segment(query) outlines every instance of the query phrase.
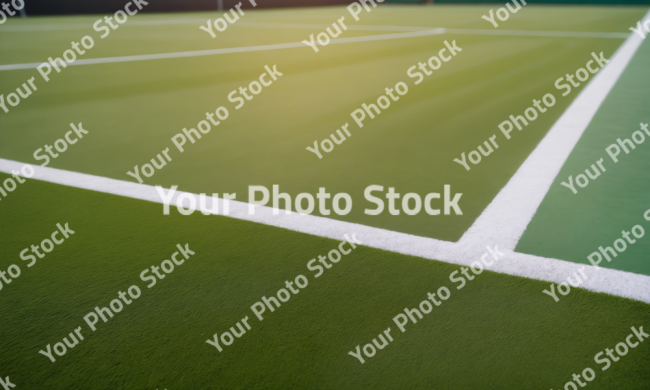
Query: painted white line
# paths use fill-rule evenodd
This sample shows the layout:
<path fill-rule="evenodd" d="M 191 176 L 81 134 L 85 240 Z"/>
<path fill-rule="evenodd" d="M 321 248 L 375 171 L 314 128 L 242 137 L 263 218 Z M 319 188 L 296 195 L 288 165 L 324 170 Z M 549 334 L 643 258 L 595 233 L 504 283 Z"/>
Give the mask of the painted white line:
<path fill-rule="evenodd" d="M 305 45 L 298 42 L 290 43 L 268 45 L 230 48 L 180 52 L 128 56 L 112 57 L 89 59 L 79 59 L 74 62 L 67 66 L 75 66 L 126 62 L 143 61 L 165 59 L 195 57 L 225 54 L 285 49 L 296 48 L 303 46 L 309 48 Z M 24 69 L 35 69 L 42 63 L 26 63 L 24 64 L 18 64 L 0 65 L 0 71 Z"/>
<path fill-rule="evenodd" d="M 4 26 L 0 27 L 0 33 L 15 32 L 30 32 L 53 31 L 80 30 L 84 29 L 88 29 L 90 24 L 69 24 L 67 25 L 26 25 L 8 26 Z M 92 29 L 92 24 L 90 26 Z"/>
<path fill-rule="evenodd" d="M 618 33 L 614 32 L 581 32 L 559 31 L 519 30 L 460 29 L 455 28 L 445 28 L 448 33 L 468 35 L 482 35 L 540 37 L 583 38 L 605 38 L 624 39 L 628 37 L 629 32 Z M 0 27 L 0 32 L 30 32 L 76 30 L 89 29 L 90 24 L 70 24 L 68 25 L 48 25 L 12 26 Z M 235 25 L 238 27 L 300 29 L 318 29 L 322 30 L 331 26 L 324 24 L 286 23 L 270 22 L 254 22 L 240 21 Z M 425 31 L 445 27 L 402 26 L 384 25 L 347 25 L 347 30 L 360 31 Z M 178 25 L 187 25 L 192 24 L 201 25 L 205 23 L 207 19 L 179 19 L 173 20 L 129 21 L 125 26 Z"/>
<path fill-rule="evenodd" d="M 251 52 L 277 50 L 308 47 L 301 42 L 291 42 L 288 43 L 254 46 L 215 49 L 169 53 L 152 54 L 128 56 L 112 57 L 89 59 L 80 59 L 69 65 L 74 66 L 141 61 L 180 58 L 184 58 L 205 56 Z M 415 28 L 419 30 L 414 31 L 390 34 L 385 34 L 356 37 L 332 39 L 329 44 L 341 44 L 402 39 L 439 35 L 459 30 L 449 30 L 442 28 L 420 30 L 420 28 Z M 22 64 L 14 64 L 0 65 L 0 71 L 4 71 L 24 69 L 35 69 L 42 63 L 26 63 Z M 543 32 L 529 32 L 534 36 L 544 36 L 561 37 L 553 33 L 550 35 L 535 35 L 535 33 L 545 33 Z M 621 34 L 628 38 L 630 34 Z M 495 34 L 498 35 L 511 35 L 509 34 Z M 475 31 L 473 30 L 463 30 L 466 31 Z"/>
<path fill-rule="evenodd" d="M 476 29 L 447 29 L 447 32 L 451 34 L 476 35 L 514 36 L 529 37 L 548 37 L 571 38 L 603 38 L 626 39 L 631 33 L 616 33 L 594 32 L 578 32 L 556 31 L 515 30 L 498 30 Z"/>
<path fill-rule="evenodd" d="M 255 46 L 228 48 L 205 50 L 155 54 L 87 59 L 80 59 L 68 65 L 75 66 L 127 62 L 179 58 L 195 57 L 237 53 L 276 50 L 296 48 L 303 48 L 311 50 L 308 46 L 301 42 L 287 43 Z M 340 44 L 388 40 L 412 38 L 439 35 L 444 33 L 445 29 L 435 29 L 433 30 L 364 36 L 347 38 L 339 38 L 331 40 L 330 45 L 335 44 Z M 42 63 L 28 63 L 24 64 L 16 64 L 0 65 L 0 71 L 16 70 L 21 69 L 36 69 Z"/>
<path fill-rule="evenodd" d="M 90 30 L 92 29 L 92 23 L 69 23 L 71 24 L 51 25 L 28 25 L 6 26 L 0 27 L 0 33 L 9 32 L 30 32 L 53 31 Z M 137 26 L 160 25 L 189 24 L 201 24 L 205 23 L 206 19 L 179 19 L 175 20 L 161 20 L 141 21 L 133 20 L 120 27 Z"/>
<path fill-rule="evenodd" d="M 511 36 L 534 37 L 582 38 L 606 38 L 625 39 L 631 34 L 628 32 L 619 33 L 613 32 L 582 32 L 560 31 L 532 30 L 509 30 L 465 29 L 440 27 L 400 26 L 382 25 L 348 25 L 348 30 L 373 31 L 420 31 L 429 30 L 437 28 L 444 28 L 448 34 Z M 238 22 L 238 26 L 245 26 L 263 28 L 284 28 L 307 29 L 325 29 L 331 25 L 309 24 L 282 23 L 242 22 Z"/>
<path fill-rule="evenodd" d="M 638 35 L 632 34 L 610 59 L 609 63 L 590 81 L 519 168 L 515 174 L 474 223 L 464 234 L 459 243 L 463 245 L 497 242 L 509 249 L 513 250 L 526 229 L 562 167 L 599 108 L 624 71 L 643 41 Z"/>
<path fill-rule="evenodd" d="M 6 26 L 0 27 L 0 33 L 7 32 L 34 32 L 51 31 L 82 30 L 92 28 L 92 24 L 88 23 L 82 24 L 77 23 L 73 24 L 49 25 L 28 25 Z M 289 23 L 261 22 L 252 22 L 238 21 L 235 27 L 269 28 L 300 29 L 324 29 L 332 25 Z M 437 27 L 386 26 L 387 25 L 347 25 L 347 30 L 372 31 L 417 31 L 430 30 Z M 177 20 L 130 21 L 122 27 L 137 26 L 166 25 L 204 25 L 207 19 L 179 19 Z"/>
<path fill-rule="evenodd" d="M 625 38 L 631 35 L 626 33 L 559 32 L 547 31 L 503 30 L 498 31 L 486 30 L 456 29 L 396 26 L 353 26 L 348 29 L 357 30 L 378 31 L 393 30 L 398 31 L 409 30 L 407 32 L 332 39 L 329 44 L 340 44 L 413 38 L 451 33 L 456 34 L 479 35 L 517 36 L 552 37 L 580 37 L 603 38 Z M 157 60 L 163 59 L 184 58 L 228 54 L 277 50 L 308 47 L 300 41 L 287 43 L 193 51 L 125 56 L 88 59 L 79 59 L 69 65 L 74 66 Z M 239 25 L 246 26 L 274 26 L 282 28 L 289 26 L 296 28 L 323 28 L 329 26 L 279 23 L 264 23 L 240 22 Z M 21 64 L 10 64 L 0 65 L 0 71 L 5 71 L 27 69 L 35 69 L 43 63 L 25 63 Z M 165 21 L 143 21 L 141 22 L 133 22 L 130 24 L 164 24 Z M 180 20 L 175 24 L 187 23 L 187 20 Z M 58 29 L 65 29 L 63 25 Z M 0 32 L 7 29 L 0 29 Z"/>
<path fill-rule="evenodd" d="M 324 30 L 332 25 L 322 24 L 287 23 L 269 22 L 252 22 L 242 21 L 237 24 L 244 27 L 265 28 L 282 28 L 316 30 Z M 368 31 L 422 31 L 435 29 L 441 27 L 429 27 L 407 26 L 377 25 L 354 25 L 346 24 L 347 30 Z"/>
<path fill-rule="evenodd" d="M 339 221 L 317 216 L 296 214 L 286 215 L 281 211 L 280 215 L 272 215 L 274 209 L 257 205 L 255 215 L 249 215 L 247 202 L 230 201 L 230 212 L 228 217 L 239 219 L 332 239 L 340 240 L 344 234 L 355 233 L 365 246 L 418 257 L 466 266 L 479 259 L 480 255 L 485 252 L 485 247 L 469 244 L 456 243 L 411 235 L 353 223 Z M 33 166 L 35 171 L 33 179 L 161 204 L 162 200 L 153 186 L 45 167 Z M 501 273 L 545 281 L 560 283 L 583 266 L 575 263 L 512 252 L 504 249 L 508 255 L 489 269 Z M 591 265 L 585 265 L 588 278 L 581 287 L 593 291 L 611 294 L 650 303 L 650 277 L 621 271 L 602 268 L 597 272 Z M 10 173 L 14 170 L 20 170 L 24 163 L 4 159 L 0 159 L 0 172 Z M 185 192 L 177 192 L 171 200 L 171 204 L 176 204 L 177 197 Z M 492 241 L 488 245 L 503 247 L 500 242 Z"/>
<path fill-rule="evenodd" d="M 421 31 L 407 32 L 390 34 L 372 35 L 359 37 L 341 38 L 332 39 L 329 44 L 333 44 L 352 43 L 360 42 L 377 41 L 421 37 L 445 34 L 446 30 L 443 28 L 438 28 Z"/>

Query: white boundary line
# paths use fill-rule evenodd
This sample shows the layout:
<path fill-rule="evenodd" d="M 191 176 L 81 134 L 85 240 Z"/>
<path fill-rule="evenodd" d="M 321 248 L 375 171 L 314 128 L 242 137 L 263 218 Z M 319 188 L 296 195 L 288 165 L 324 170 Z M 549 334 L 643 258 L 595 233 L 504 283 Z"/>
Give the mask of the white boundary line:
<path fill-rule="evenodd" d="M 629 33 L 617 33 L 595 32 L 578 32 L 556 31 L 517 30 L 498 30 L 476 29 L 449 29 L 448 27 L 447 32 L 451 34 L 476 35 L 514 36 L 531 37 L 550 37 L 573 38 L 605 38 L 626 39 L 629 35 Z"/>
<path fill-rule="evenodd" d="M 515 36 L 546 37 L 577 37 L 610 38 L 622 39 L 628 37 L 628 33 L 581 33 L 542 31 L 504 30 L 499 31 L 462 29 L 430 28 L 410 27 L 413 31 L 390 34 L 371 35 L 358 37 L 332 39 L 329 44 L 340 44 L 401 39 L 438 35 L 450 33 L 458 34 L 479 35 Z M 292 42 L 288 43 L 215 49 L 180 52 L 97 58 L 91 59 L 79 59 L 68 65 L 75 66 L 126 62 L 195 57 L 249 52 L 253 52 L 308 47 L 301 42 Z M 27 69 L 35 69 L 43 63 L 34 63 L 12 64 L 0 65 L 0 71 L 5 71 Z M 375 26 L 355 26 L 359 27 L 367 27 L 371 30 L 376 30 Z M 392 29 L 402 29 L 398 26 L 383 26 Z"/>
<path fill-rule="evenodd" d="M 444 28 L 450 33 L 474 35 L 502 35 L 525 36 L 552 37 L 577 38 L 608 38 L 625 39 L 630 33 L 604 32 L 583 32 L 528 30 L 499 30 Z M 0 32 L 26 32 L 49 31 L 78 30 L 88 29 L 89 24 L 71 24 L 67 25 L 49 25 L 12 26 L 0 27 Z M 242 27 L 265 28 L 319 29 L 324 29 L 331 26 L 323 24 L 286 23 L 278 22 L 254 22 L 238 21 L 236 26 Z M 442 27 L 398 26 L 388 25 L 347 25 L 347 30 L 366 31 L 423 31 L 435 29 Z M 174 20 L 130 21 L 124 26 L 138 26 L 192 24 L 202 25 L 207 19 L 178 19 Z"/>
<path fill-rule="evenodd" d="M 510 249 L 514 249 L 550 188 L 557 175 L 599 108 L 626 68 L 643 41 L 638 35 L 632 33 L 611 58 L 609 63 L 594 77 L 575 99 L 517 171 L 507 184 L 493 200 L 483 213 L 465 233 L 459 243 L 474 242 L 480 239 L 500 243 Z M 492 229 L 495 225 L 509 228 Z M 527 202 L 520 202 L 523 198 Z"/>
<path fill-rule="evenodd" d="M 301 42 L 292 42 L 288 43 L 254 46 L 215 49 L 195 51 L 128 56 L 99 58 L 91 59 L 80 59 L 68 65 L 73 66 L 140 61 L 179 58 L 198 57 L 205 56 L 249 52 L 253 52 L 297 48 L 303 47 L 311 50 L 308 46 Z M 328 44 L 339 44 L 388 40 L 421 37 L 444 34 L 445 29 L 434 29 L 430 30 L 390 34 L 372 35 L 359 37 L 343 38 L 334 39 Z M 43 63 L 27 63 L 25 64 L 16 64 L 0 65 L 0 71 L 24 69 L 35 69 Z"/>
<path fill-rule="evenodd" d="M 60 31 L 83 30 L 88 29 L 93 25 L 89 23 L 68 23 L 70 24 L 50 25 L 28 25 L 6 26 L 0 27 L 0 33 L 7 32 L 30 32 L 53 31 Z M 126 24 L 121 26 L 165 25 L 205 23 L 205 19 L 178 19 L 176 20 L 163 20 L 141 21 L 130 21 Z"/>
<path fill-rule="evenodd" d="M 230 212 L 228 217 L 239 219 L 332 239 L 339 240 L 345 234 L 355 233 L 365 246 L 418 257 L 466 266 L 479 259 L 485 248 L 476 243 L 456 243 L 391 231 L 317 216 L 296 214 L 288 215 L 272 215 L 272 208 L 257 206 L 255 215 L 249 215 L 247 202 L 230 201 Z M 153 186 L 46 167 L 33 166 L 35 171 L 34 179 L 62 185 L 121 196 L 161 204 L 162 200 Z M 558 283 L 563 282 L 583 265 L 565 261 L 512 252 L 504 248 L 502 243 L 492 241 L 487 245 L 496 246 L 507 255 L 489 269 L 492 271 L 517 276 Z M 617 270 L 602 268 L 597 272 L 590 266 L 586 266 L 589 277 L 581 287 L 590 290 L 635 299 L 650 304 L 650 277 Z M 0 172 L 9 173 L 13 170 L 20 170 L 25 163 L 0 159 Z M 170 203 L 175 204 L 177 198 L 186 192 L 176 192 Z"/>
<path fill-rule="evenodd" d="M 370 31 L 420 31 L 429 30 L 437 28 L 444 28 L 447 33 L 471 35 L 494 35 L 546 37 L 577 38 L 605 38 L 626 39 L 630 33 L 626 32 L 621 33 L 613 32 L 582 32 L 560 31 L 532 30 L 508 30 L 468 29 L 440 27 L 395 26 L 389 25 L 355 25 L 353 26 L 347 26 L 347 30 Z M 318 29 L 324 29 L 331 26 L 327 25 L 311 24 L 282 23 L 263 22 L 237 22 L 241 26 L 272 28 Z"/>

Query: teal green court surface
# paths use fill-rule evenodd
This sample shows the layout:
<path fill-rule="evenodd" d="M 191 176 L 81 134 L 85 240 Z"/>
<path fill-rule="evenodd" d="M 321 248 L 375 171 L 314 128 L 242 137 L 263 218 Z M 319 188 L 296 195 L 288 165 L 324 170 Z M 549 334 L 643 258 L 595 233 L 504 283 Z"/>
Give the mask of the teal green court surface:
<path fill-rule="evenodd" d="M 644 214 L 650 207 L 650 171 L 639 167 L 647 167 L 650 156 L 650 133 L 642 129 L 641 125 L 650 122 L 650 114 L 647 109 L 650 103 L 650 79 L 646 76 L 650 65 L 650 42 L 644 42 L 631 63 L 596 115 L 572 154 L 561 171 L 517 247 L 517 251 L 548 257 L 589 264 L 588 257 L 600 247 L 614 247 L 615 240 L 624 238 L 622 232 L 629 232 L 638 225 L 647 230 L 649 226 Z M 610 252 L 610 263 L 603 257 L 600 266 L 642 274 L 650 276 L 650 237 L 645 235 L 637 240 L 633 235 L 625 241 L 627 248 L 615 258 Z M 575 179 L 581 174 L 587 177 L 588 183 L 582 189 Z M 571 175 L 576 193 L 560 183 L 568 183 Z M 621 140 L 628 153 L 621 146 L 617 140 Z M 597 164 L 601 159 L 604 170 Z M 630 140 L 632 146 L 622 140 Z"/>

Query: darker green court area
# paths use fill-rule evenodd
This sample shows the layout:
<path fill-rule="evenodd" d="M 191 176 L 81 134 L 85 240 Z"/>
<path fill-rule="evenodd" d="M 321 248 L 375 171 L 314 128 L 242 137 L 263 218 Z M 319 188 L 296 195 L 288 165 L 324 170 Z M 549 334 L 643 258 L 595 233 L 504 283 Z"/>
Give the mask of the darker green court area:
<path fill-rule="evenodd" d="M 0 270 L 17 263 L 23 273 L 0 291 L 0 368 L 19 388 L 34 389 L 395 389 L 459 389 L 560 388 L 576 372 L 590 366 L 598 375 L 589 385 L 592 389 L 647 389 L 650 385 L 650 342 L 646 340 L 603 373 L 593 359 L 595 354 L 625 339 L 633 325 L 650 331 L 650 310 L 647 304 L 576 289 L 557 303 L 541 292 L 549 284 L 485 271 L 459 291 L 447 276 L 459 267 L 360 246 L 317 279 L 306 266 L 309 260 L 338 246 L 336 241 L 219 216 L 163 216 L 160 205 L 30 180 L 0 202 L 1 227 Z M 450 289 L 451 297 L 416 324 L 409 324 L 401 334 L 391 319 L 406 308 L 413 308 L 442 285 Z M 21 250 L 50 236 L 56 224 L 67 222 L 75 234 L 29 269 L 19 256 Z M 301 273 L 309 279 L 309 285 L 260 322 L 249 309 L 252 304 L 274 294 Z M 104 307 L 131 285 L 139 286 L 143 294 L 92 333 L 82 318 L 97 306 Z M 177 243 L 186 244 L 197 253 L 149 290 L 138 274 L 170 257 Z M 233 326 L 247 315 L 252 329 L 221 353 L 205 341 Z M 390 326 L 395 340 L 363 364 L 346 353 L 369 342 Z M 80 325 L 85 339 L 53 363 L 37 351 L 58 342 Z"/>
<path fill-rule="evenodd" d="M 609 251 L 610 263 L 603 257 L 600 266 L 650 276 L 650 222 L 644 218 L 644 213 L 650 209 L 650 172 L 647 168 L 650 157 L 650 135 L 640 128 L 640 123 L 650 123 L 650 80 L 647 75 L 650 64 L 650 43 L 646 39 L 641 47 L 593 119 L 557 177 L 532 221 L 517 246 L 516 251 L 581 263 L 590 264 L 588 257 L 600 247 L 614 247 L 615 240 L 622 239 L 627 246 L 624 252 L 617 252 L 615 259 Z M 584 175 L 587 168 L 595 177 L 593 163 L 600 175 L 582 188 L 575 184 L 576 194 L 559 183 L 567 183 L 570 176 Z M 638 239 L 630 234 L 630 241 L 624 239 L 623 232 L 630 232 L 635 225 L 640 225 L 646 234 Z M 618 163 L 614 161 L 606 151 L 611 144 L 619 145 Z M 618 144 L 617 139 L 629 139 L 633 144 L 634 149 L 626 142 L 629 154 Z M 640 132 L 643 138 L 635 134 L 637 140 L 644 140 L 639 144 L 633 141 L 633 132 Z M 596 162 L 602 158 L 606 171 L 602 172 Z"/>

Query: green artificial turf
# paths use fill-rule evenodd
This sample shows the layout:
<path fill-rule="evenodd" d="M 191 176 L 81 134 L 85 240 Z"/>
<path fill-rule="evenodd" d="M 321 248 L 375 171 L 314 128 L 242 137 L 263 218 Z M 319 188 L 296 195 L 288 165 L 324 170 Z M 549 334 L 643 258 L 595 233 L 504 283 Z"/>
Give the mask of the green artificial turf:
<path fill-rule="evenodd" d="M 624 340 L 633 325 L 650 329 L 648 304 L 574 289 L 557 303 L 541 292 L 549 284 L 485 271 L 458 291 L 447 276 L 460 267 L 359 246 L 316 280 L 306 262 L 338 246 L 336 241 L 219 216 L 162 216 L 161 205 L 30 180 L 0 202 L 1 270 L 16 263 L 23 274 L 0 291 L 0 374 L 24 389 L 367 389 L 459 389 L 560 388 L 576 373 L 590 366 L 598 375 L 589 385 L 592 389 L 646 389 L 649 385 L 650 343 L 646 340 L 603 373 L 593 359 L 595 354 Z M 264 296 L 271 296 L 300 274 L 307 276 L 310 284 L 260 323 L 248 308 Z M 391 319 L 407 307 L 413 308 L 443 285 L 451 290 L 451 298 L 401 334 Z M 82 318 L 97 306 L 106 306 L 132 284 L 142 288 L 142 296 L 92 333 Z M 21 250 L 50 236 L 57 223 L 67 223 L 76 233 L 29 269 L 19 256 Z M 176 243 L 187 244 L 197 253 L 150 289 L 138 276 L 145 269 L 171 257 Z M 367 343 L 390 326 L 395 340 L 363 365 L 346 353 Z M 61 340 L 80 325 L 85 339 L 53 364 L 37 351 Z M 247 315 L 252 329 L 221 353 L 205 341 L 228 329 Z"/>
<path fill-rule="evenodd" d="M 635 225 L 640 225 L 647 233 L 633 243 L 627 242 L 627 249 L 609 262 L 604 257 L 600 266 L 642 274 L 650 276 L 650 237 L 650 222 L 644 218 L 644 213 L 650 209 L 650 173 L 647 168 L 650 155 L 650 136 L 640 129 L 640 123 L 650 123 L 650 116 L 647 109 L 650 103 L 650 81 L 646 74 L 650 64 L 650 42 L 644 42 L 632 61 L 597 113 L 559 174 L 535 216 L 517 246 L 517 251 L 576 262 L 590 264 L 587 257 L 601 247 L 613 247 L 616 239 L 623 238 L 622 231 L 630 232 Z M 593 173 L 591 166 L 602 158 L 606 171 L 583 188 L 576 185 L 577 195 L 559 183 L 568 183 L 569 175 L 574 177 L 588 169 Z M 617 144 L 617 139 L 631 139 L 634 131 L 641 131 L 645 137 L 645 141 L 627 154 L 621 149 L 616 163 L 605 150 L 612 144 Z"/>
<path fill-rule="evenodd" d="M 458 240 L 508 180 L 578 93 L 562 98 L 554 85 L 556 79 L 585 65 L 593 51 L 611 56 L 623 39 L 527 37 L 447 34 L 436 36 L 326 46 L 317 54 L 310 47 L 201 57 L 69 67 L 45 84 L 35 70 L 0 71 L 0 93 L 9 93 L 35 75 L 39 90 L 7 114 L 0 115 L 0 157 L 34 164 L 33 151 L 65 135 L 71 122 L 82 123 L 91 133 L 49 166 L 135 182 L 126 172 L 144 164 L 169 146 L 173 161 L 145 182 L 197 193 L 237 193 L 237 199 L 246 201 L 248 185 L 278 186 L 294 196 L 301 192 L 317 193 L 320 186 L 331 193 L 346 192 L 353 197 L 353 209 L 349 215 L 328 217 L 417 235 L 453 241 Z M 96 38 L 95 47 L 82 58 L 92 58 L 298 42 L 320 32 L 323 28 L 273 28 L 233 24 L 215 40 L 197 27 L 215 13 L 135 16 L 132 21 L 199 18 L 196 23 L 161 25 L 124 25 L 101 41 L 91 27 L 98 16 L 42 18 L 8 21 L 4 27 L 59 25 L 87 25 L 85 29 L 36 32 L 1 31 L 0 48 L 3 64 L 45 61 L 49 56 L 60 56 L 72 41 L 89 34 Z M 486 5 L 433 7 L 381 6 L 355 23 L 344 8 L 248 11 L 241 21 L 329 25 L 345 14 L 349 25 L 419 26 L 485 29 L 494 28 L 479 16 L 487 12 Z M 516 30 L 626 32 L 646 11 L 639 7 L 526 7 L 498 28 Z M 453 193 L 461 193 L 462 216 L 390 215 L 386 210 L 379 216 L 365 215 L 363 209 L 375 207 L 363 197 L 368 185 L 394 186 L 399 194 L 441 192 L 447 183 Z M 180 155 L 169 139 L 184 128 L 191 128 L 222 104 L 231 110 L 230 118 Z M 508 142 L 496 126 L 513 114 L 519 115 L 547 92 L 559 97 L 555 106 Z M 392 88 L 399 81 L 407 82 L 411 91 L 360 130 L 349 115 L 364 103 L 374 103 L 387 86 Z M 257 79 L 267 65 L 276 64 L 285 75 L 238 111 L 227 99 L 228 93 Z M 405 71 L 439 52 L 445 40 L 455 41 L 464 51 L 416 87 Z M 327 137 L 348 121 L 353 135 L 321 160 L 304 148 Z M 500 148 L 468 172 L 452 160 L 472 151 L 496 133 Z M 342 37 L 392 33 L 396 31 L 348 31 Z"/>
<path fill-rule="evenodd" d="M 594 361 L 594 355 L 624 340 L 632 326 L 650 328 L 649 304 L 575 289 L 557 303 L 541 292 L 550 284 L 486 271 L 459 291 L 448 277 L 458 266 L 359 246 L 317 279 L 306 263 L 338 246 L 336 241 L 219 216 L 162 216 L 162 205 L 30 180 L 0 200 L 0 272 L 15 263 L 22 274 L 0 290 L 0 377 L 9 376 L 19 389 L 458 389 L 563 388 L 572 375 L 590 366 L 597 374 L 589 389 L 647 389 L 650 385 L 650 342 L 643 342 L 605 372 Z M 125 172 L 145 163 L 171 144 L 170 138 L 184 127 L 195 127 L 207 111 L 226 104 L 232 117 L 182 154 L 172 150 L 173 161 L 145 183 L 180 186 L 180 191 L 234 193 L 246 201 L 246 186 L 279 184 L 284 192 L 349 192 L 355 201 L 353 214 L 339 219 L 446 240 L 457 240 L 490 202 L 578 93 L 560 99 L 554 80 L 585 65 L 593 50 L 611 56 L 621 39 L 552 38 L 447 34 L 439 36 L 327 46 L 317 53 L 308 48 L 178 59 L 70 67 L 47 83 L 37 81 L 38 91 L 7 115 L 0 113 L 0 157 L 34 164 L 33 151 L 62 137 L 74 121 L 91 132 L 49 166 L 130 181 Z M 140 15 L 131 21 L 201 19 L 194 24 L 124 25 L 96 45 L 85 58 L 184 51 L 302 41 L 317 28 L 268 28 L 234 25 L 215 40 L 197 27 L 215 13 Z M 72 41 L 92 32 L 96 16 L 14 19 L 0 27 L 0 63 L 39 62 L 62 53 Z M 646 11 L 638 7 L 527 7 L 500 28 L 518 30 L 626 32 Z M 362 189 L 371 184 L 397 187 L 397 192 L 441 192 L 445 183 L 462 194 L 463 216 L 366 216 Z M 488 6 L 381 7 L 364 16 L 359 24 L 492 29 L 482 18 Z M 451 160 L 499 131 L 496 125 L 550 91 L 559 98 L 556 106 L 469 172 Z M 352 137 L 320 161 L 304 148 L 339 128 L 362 102 L 369 103 L 400 80 L 409 83 L 410 93 L 362 129 L 352 128 Z M 526 245 L 536 253 L 565 259 L 566 247 L 547 231 L 552 228 L 583 243 L 593 227 L 603 228 L 586 209 L 597 204 L 590 199 L 573 207 L 586 222 L 583 231 L 562 219 L 536 221 L 551 210 L 548 198 L 522 241 L 527 243 L 533 232 L 554 247 Z M 248 11 L 244 21 L 328 25 L 347 13 L 342 7 L 317 9 Z M 227 100 L 228 92 L 257 78 L 265 65 L 277 64 L 284 76 L 237 112 Z M 443 40 L 455 40 L 464 51 L 418 87 L 413 85 L 405 70 L 444 48 Z M 619 219 L 606 215 L 624 228 L 648 207 L 637 209 L 648 185 L 631 183 L 643 161 L 634 160 L 635 165 L 612 173 L 634 198 L 626 198 Z M 310 284 L 260 323 L 249 307 L 302 273 Z M 413 308 L 443 285 L 451 290 L 451 298 L 401 334 L 391 319 L 408 307 Z M 142 296 L 92 333 L 82 318 L 97 306 L 104 307 L 133 284 L 141 288 Z M 197 253 L 149 290 L 139 276 L 144 269 L 170 258 L 179 242 Z M 50 237 L 57 223 L 68 224 L 76 233 L 29 269 L 19 252 Z M 252 329 L 221 353 L 205 341 L 233 326 L 247 315 Z M 370 342 L 389 326 L 395 340 L 363 364 L 346 353 Z M 60 341 L 80 325 L 85 339 L 54 363 L 37 352 Z M 0 93 L 5 95 L 36 74 L 36 70 L 0 71 Z M 633 124 L 647 94 L 628 105 L 617 88 L 617 109 Z M 76 30 L 16 32 L 9 27 L 82 25 Z M 634 61 L 635 79 L 622 80 L 628 90 L 647 88 L 637 81 L 648 64 Z M 598 205 L 612 203 L 617 194 L 592 188 L 590 184 Z M 345 38 L 396 32 L 350 30 Z M 603 119 L 618 123 L 621 113 Z"/>

